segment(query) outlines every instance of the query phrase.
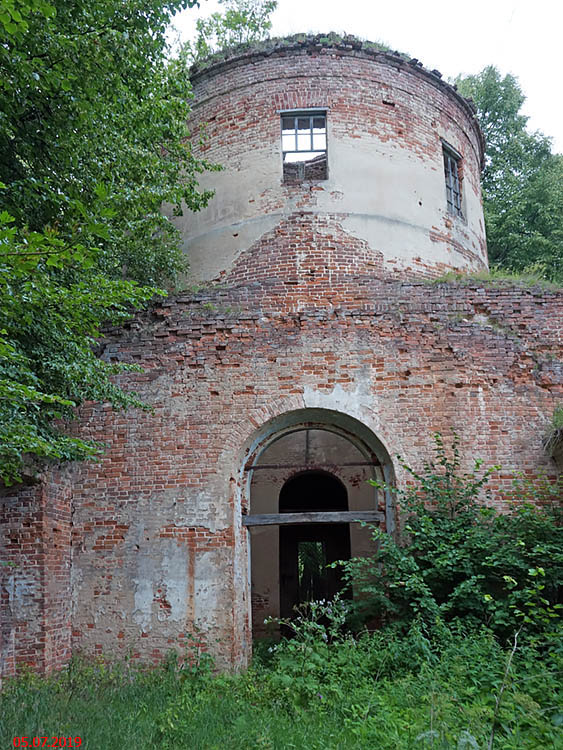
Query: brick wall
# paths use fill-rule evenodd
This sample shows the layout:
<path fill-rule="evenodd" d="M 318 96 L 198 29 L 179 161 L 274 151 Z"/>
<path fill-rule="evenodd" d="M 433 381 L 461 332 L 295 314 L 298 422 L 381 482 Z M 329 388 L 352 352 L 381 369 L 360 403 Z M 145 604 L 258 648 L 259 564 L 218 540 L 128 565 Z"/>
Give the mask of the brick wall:
<path fill-rule="evenodd" d="M 71 505 L 72 487 L 69 472 L 54 470 L 41 478 L 37 483 L 5 489 L 1 493 L 0 523 L 0 603 L 1 610 L 0 629 L 0 676 L 13 674 L 18 667 L 29 666 L 41 673 L 47 673 L 64 665 L 70 657 L 71 619 Z"/>
<path fill-rule="evenodd" d="M 75 647 L 123 654 L 128 647 L 145 657 L 158 658 L 184 638 L 187 628 L 202 635 L 223 665 L 244 663 L 249 634 L 245 532 L 238 527 L 245 498 L 244 449 L 257 426 L 293 409 L 319 408 L 347 413 L 369 426 L 394 457 L 398 453 L 416 468 L 431 455 L 433 431 L 458 431 L 468 464 L 476 457 L 503 467 L 491 484 L 501 492 L 513 471 L 554 473 L 555 465 L 542 453 L 541 438 L 563 387 L 561 321 L 563 295 L 536 290 L 400 283 L 363 278 L 340 289 L 337 284 L 316 298 L 305 277 L 293 284 L 259 283 L 169 301 L 108 342 L 107 357 L 142 364 L 146 373 L 127 377 L 155 409 L 154 413 L 117 416 L 95 407 L 82 422 L 89 436 L 109 442 L 110 449 L 100 464 L 84 467 L 75 489 L 75 534 L 83 540 L 74 562 L 82 582 L 76 592 Z M 394 462 L 398 482 L 407 480 L 399 465 Z"/>
<path fill-rule="evenodd" d="M 108 444 L 102 461 L 78 466 L 72 479 L 73 523 L 70 547 L 70 478 L 55 471 L 44 483 L 7 494 L 3 506 L 5 551 L 18 567 L 2 569 L 3 639 L 4 669 L 8 674 L 18 663 L 30 663 L 45 671 L 64 662 L 69 653 L 69 601 L 73 600 L 73 648 L 118 657 L 131 654 L 145 661 L 161 659 L 171 647 L 182 652 L 194 638 L 215 654 L 221 666 L 244 665 L 250 648 L 247 532 L 240 525 L 248 502 L 245 460 L 257 429 L 289 412 L 346 414 L 364 424 L 379 438 L 393 459 L 397 482 L 407 481 L 395 454 L 417 468 L 432 454 L 432 432 L 457 430 L 467 462 L 477 457 L 504 468 L 493 477 L 493 487 L 502 492 L 514 471 L 555 473 L 555 463 L 543 454 L 541 440 L 557 401 L 563 394 L 562 336 L 563 294 L 536 289 L 400 282 L 359 276 L 316 293 L 305 268 L 291 285 L 275 279 L 175 297 L 107 336 L 105 358 L 142 364 L 144 373 L 122 375 L 123 383 L 138 390 L 155 411 L 116 414 L 102 405 L 85 408 L 80 429 L 88 436 Z"/>

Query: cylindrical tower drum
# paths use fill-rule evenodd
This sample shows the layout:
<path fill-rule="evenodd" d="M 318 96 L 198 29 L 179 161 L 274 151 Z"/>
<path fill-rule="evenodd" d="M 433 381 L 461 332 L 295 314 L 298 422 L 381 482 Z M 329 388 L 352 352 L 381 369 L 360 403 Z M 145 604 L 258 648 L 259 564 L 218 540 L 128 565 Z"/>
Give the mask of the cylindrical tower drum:
<path fill-rule="evenodd" d="M 434 71 L 428 72 L 419 63 L 348 38 L 334 41 L 325 36 L 278 41 L 263 49 L 248 50 L 195 71 L 193 77 L 195 97 L 191 122 L 195 153 L 223 166 L 223 170 L 202 175 L 201 185 L 216 192 L 206 209 L 177 218 L 194 281 L 244 282 L 276 278 L 300 283 L 309 278 L 325 278 L 329 283 L 342 276 L 439 276 L 449 271 L 476 271 L 488 267 L 479 176 L 483 162 L 483 139 L 471 105 Z M 201 127 L 205 137 L 199 142 Z"/>

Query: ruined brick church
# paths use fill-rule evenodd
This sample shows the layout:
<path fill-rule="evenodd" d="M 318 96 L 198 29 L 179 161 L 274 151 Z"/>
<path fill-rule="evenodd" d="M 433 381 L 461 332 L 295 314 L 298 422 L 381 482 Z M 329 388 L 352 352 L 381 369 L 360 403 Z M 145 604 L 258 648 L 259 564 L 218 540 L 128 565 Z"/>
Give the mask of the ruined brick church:
<path fill-rule="evenodd" d="M 400 524 L 393 494 L 367 484 L 372 477 L 402 487 L 407 479 L 397 455 L 416 468 L 432 456 L 432 433 L 457 431 L 464 454 L 504 468 L 493 476 L 493 491 L 500 493 L 514 471 L 555 473 L 558 467 L 542 450 L 542 437 L 563 391 L 562 341 L 563 293 L 467 281 L 434 281 L 446 273 L 488 269 L 480 187 L 485 145 L 472 108 L 437 72 L 365 43 L 306 37 L 232 55 L 195 71 L 192 132 L 197 135 L 196 152 L 225 168 L 202 176 L 202 185 L 217 190 L 207 209 L 176 219 L 190 263 L 192 291 L 175 295 L 106 336 L 103 356 L 110 361 L 141 364 L 143 371 L 120 376 L 123 386 L 136 390 L 153 410 L 118 413 L 103 405 L 90 405 L 81 412 L 80 433 L 108 445 L 101 461 L 48 470 L 38 480 L 3 492 L 1 511 L 1 575 L 0 670 L 7 676 L 26 663 L 43 672 L 64 666 L 74 651 L 155 662 L 195 637 L 225 667 L 244 667 L 266 617 L 288 614 L 299 600 L 333 595 L 339 584 L 337 571 L 326 572 L 327 562 L 370 552 L 370 535 L 357 519 L 367 519 L 394 534 Z"/>

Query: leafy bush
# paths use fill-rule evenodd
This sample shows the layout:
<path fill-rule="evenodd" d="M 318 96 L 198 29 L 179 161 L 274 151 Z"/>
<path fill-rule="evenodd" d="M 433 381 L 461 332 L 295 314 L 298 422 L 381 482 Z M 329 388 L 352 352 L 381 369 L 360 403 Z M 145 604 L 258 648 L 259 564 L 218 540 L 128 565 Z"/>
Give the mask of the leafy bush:
<path fill-rule="evenodd" d="M 417 616 L 428 625 L 462 619 L 466 627 L 488 626 L 500 637 L 510 636 L 524 622 L 528 632 L 548 631 L 559 615 L 563 564 L 563 538 L 559 503 L 562 495 L 563 482 L 533 482 L 517 479 L 507 500 L 508 511 L 500 512 L 491 506 L 486 487 L 491 474 L 498 466 L 482 471 L 480 461 L 476 461 L 472 473 L 461 473 L 458 441 L 455 436 L 450 457 L 440 435 L 435 435 L 435 460 L 428 462 L 420 474 L 403 464 L 414 481 L 406 490 L 396 490 L 400 509 L 405 513 L 404 536 L 400 543 L 378 529 L 373 530 L 378 552 L 371 558 L 354 559 L 343 563 L 346 579 L 356 592 L 356 622 L 375 617 L 401 622 L 405 627 Z"/>

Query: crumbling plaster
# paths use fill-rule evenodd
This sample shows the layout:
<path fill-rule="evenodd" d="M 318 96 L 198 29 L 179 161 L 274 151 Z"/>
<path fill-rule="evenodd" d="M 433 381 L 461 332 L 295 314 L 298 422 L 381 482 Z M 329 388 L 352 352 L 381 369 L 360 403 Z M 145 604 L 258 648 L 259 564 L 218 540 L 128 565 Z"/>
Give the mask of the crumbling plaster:
<path fill-rule="evenodd" d="M 359 240 L 395 272 L 412 271 L 412 260 L 421 260 L 438 275 L 445 268 L 476 271 L 487 266 L 479 176 L 482 154 L 474 123 L 452 89 L 421 74 L 417 68 L 398 66 L 389 56 L 370 57 L 357 52 L 342 52 L 338 55 L 291 51 L 264 57 L 250 55 L 247 64 L 218 66 L 195 76 L 194 131 L 204 126 L 208 139 L 198 153 L 222 166 L 222 171 L 202 175 L 202 186 L 217 191 L 206 210 L 173 220 L 183 235 L 184 248 L 190 259 L 190 276 L 193 281 L 206 281 L 226 275 L 241 255 L 302 208 L 319 217 L 333 216 L 352 240 Z M 326 108 L 328 133 L 328 179 L 309 184 L 301 190 L 283 184 L 279 110 Z M 442 150 L 443 141 L 463 154 L 463 218 L 451 216 L 446 210 Z"/>

